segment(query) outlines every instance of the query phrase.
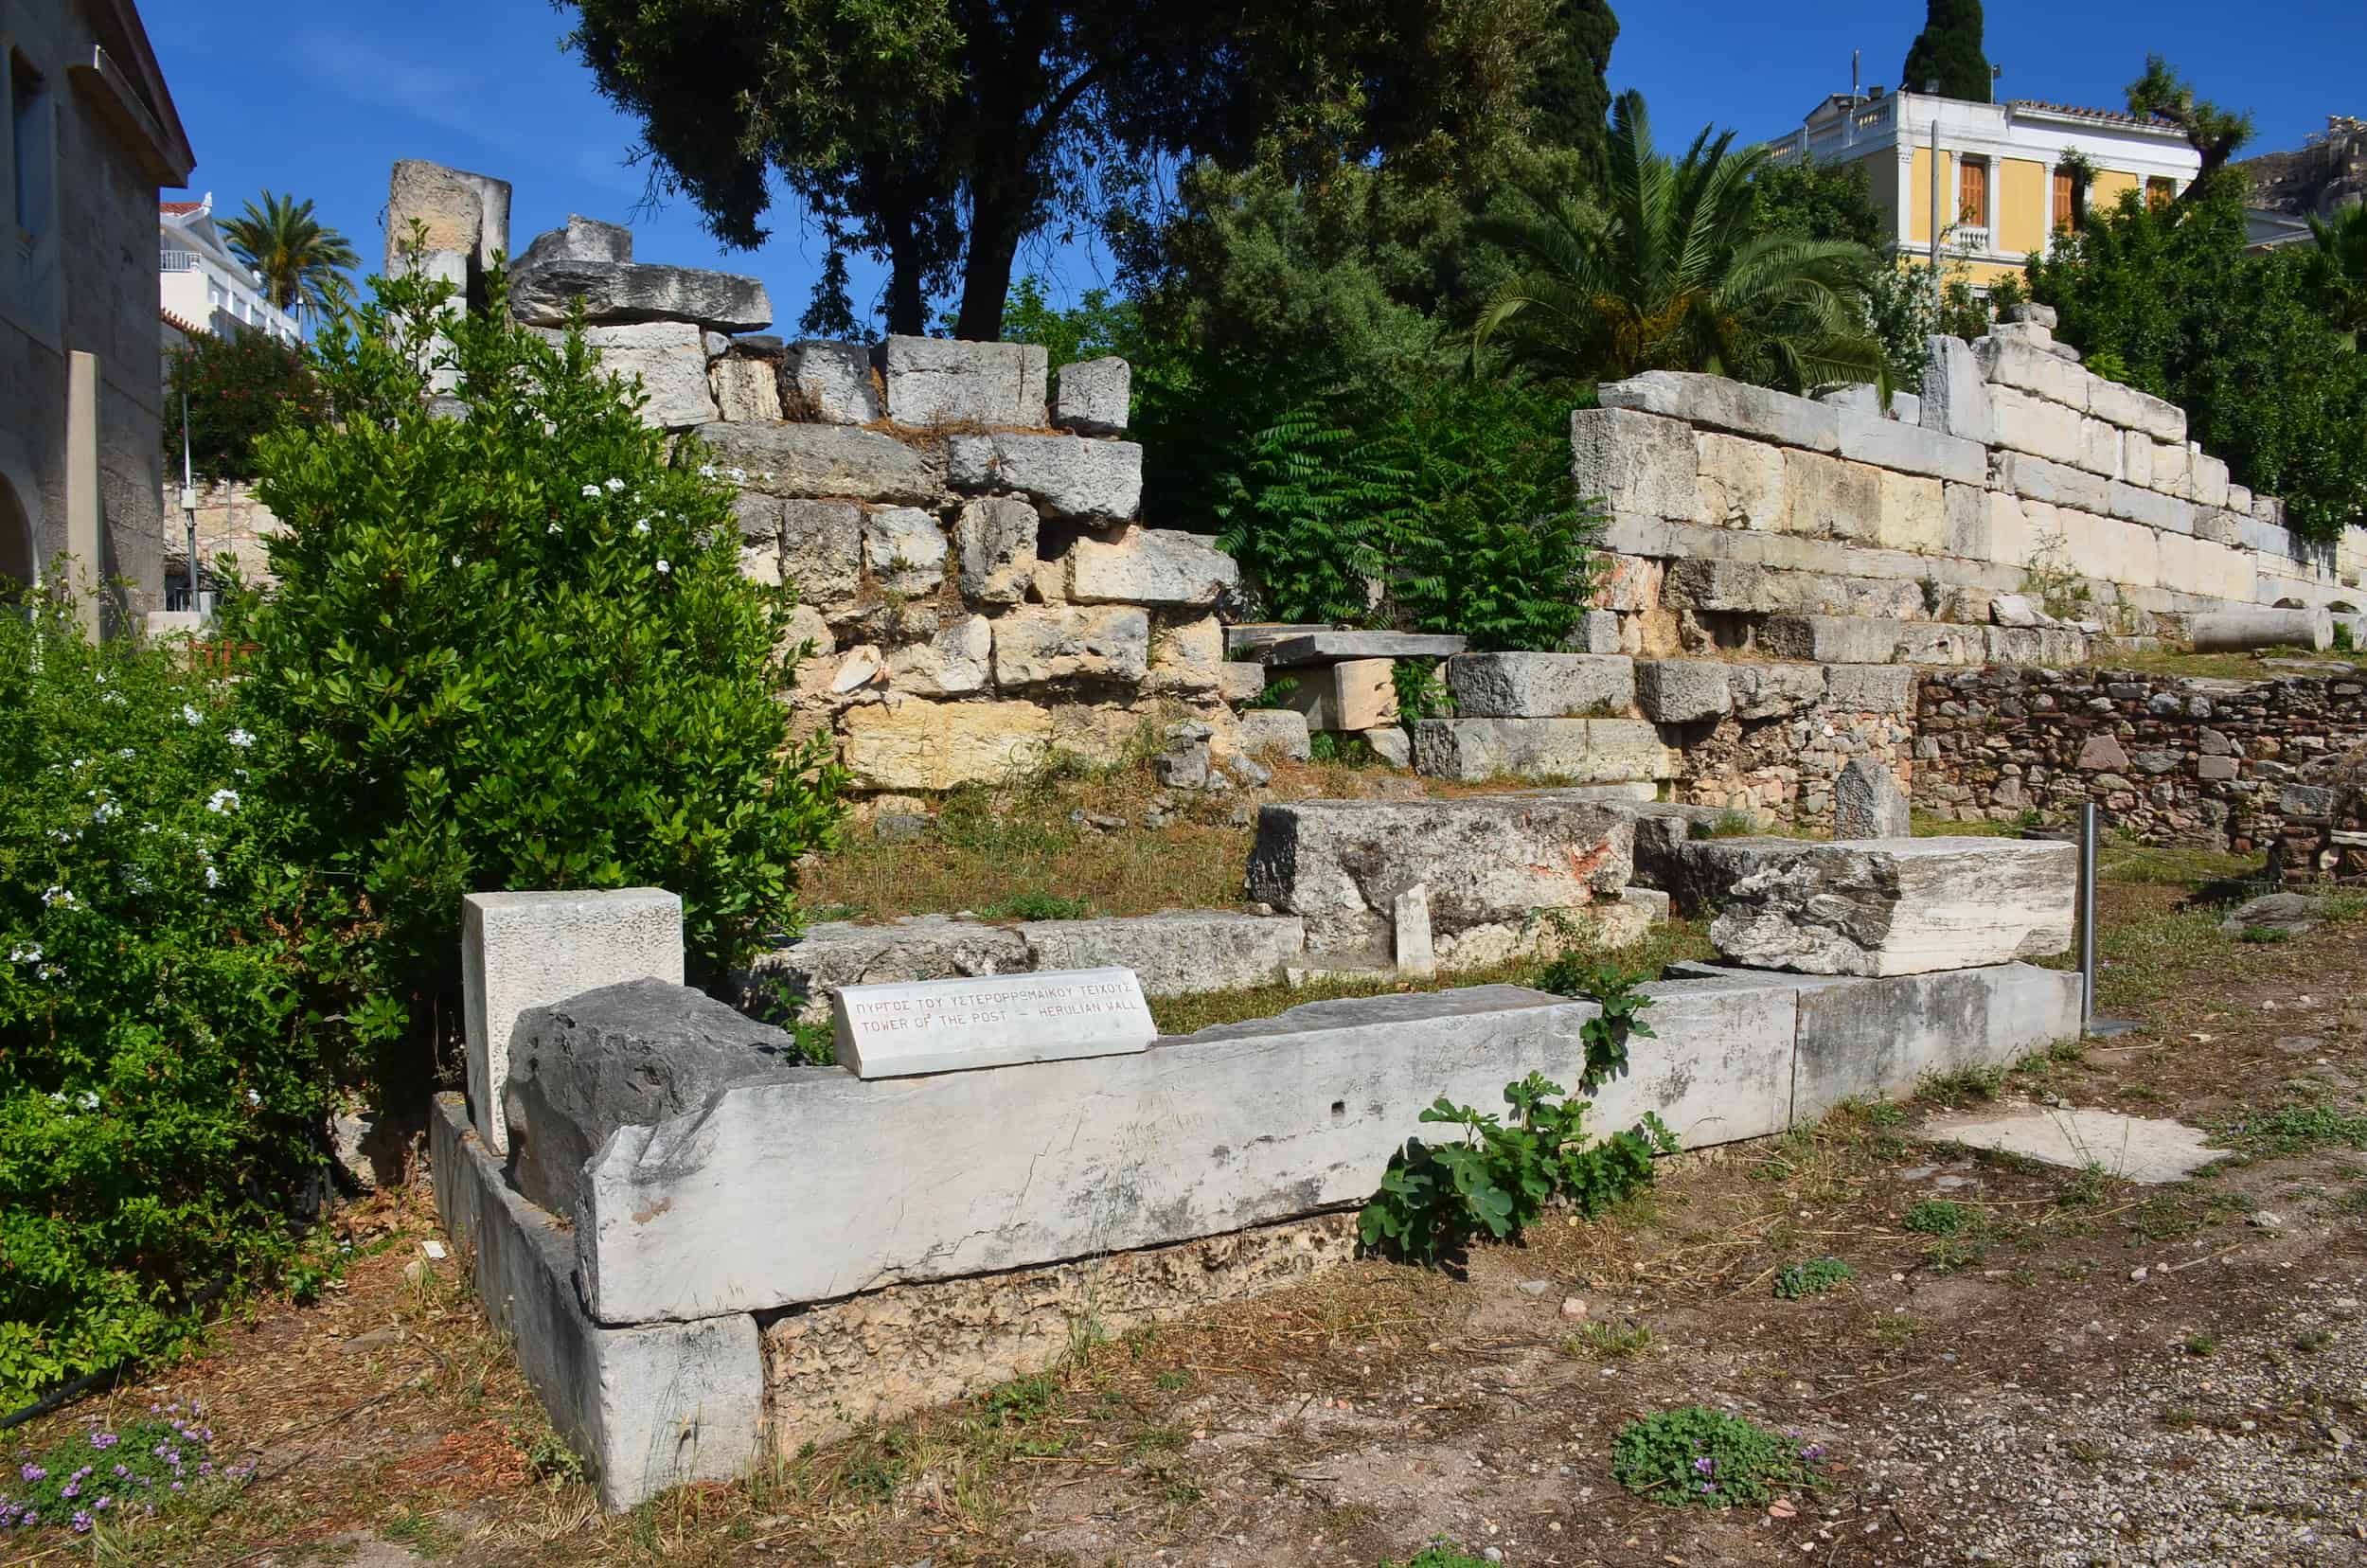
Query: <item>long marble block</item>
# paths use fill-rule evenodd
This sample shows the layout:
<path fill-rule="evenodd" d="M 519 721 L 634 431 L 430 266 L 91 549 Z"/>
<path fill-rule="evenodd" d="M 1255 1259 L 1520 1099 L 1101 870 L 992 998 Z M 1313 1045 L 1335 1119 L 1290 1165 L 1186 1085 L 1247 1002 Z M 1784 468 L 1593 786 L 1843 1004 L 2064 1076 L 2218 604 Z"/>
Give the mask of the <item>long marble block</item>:
<path fill-rule="evenodd" d="M 505 1101 L 511 1034 L 521 1012 L 603 987 L 648 977 L 681 985 L 684 975 L 682 903 L 678 896 L 656 887 L 603 890 L 469 894 L 463 898 L 462 958 L 469 1101 L 479 1132 L 495 1154 L 508 1150 Z"/>
<path fill-rule="evenodd" d="M 2067 843 L 1972 838 L 1899 838 L 1828 844 L 1775 839 L 1740 839 L 1721 842 L 1713 856 L 1724 903 L 1709 933 L 1719 956 L 1735 964 L 1819 974 L 1887 976 L 1994 965 L 2062 953 L 2072 938 L 2076 849 Z"/>
<path fill-rule="evenodd" d="M 832 997 L 837 1060 L 863 1079 L 876 1079 L 1140 1052 L 1158 1035 L 1138 980 L 1130 969 L 1104 968 L 983 977 L 843 987 Z"/>

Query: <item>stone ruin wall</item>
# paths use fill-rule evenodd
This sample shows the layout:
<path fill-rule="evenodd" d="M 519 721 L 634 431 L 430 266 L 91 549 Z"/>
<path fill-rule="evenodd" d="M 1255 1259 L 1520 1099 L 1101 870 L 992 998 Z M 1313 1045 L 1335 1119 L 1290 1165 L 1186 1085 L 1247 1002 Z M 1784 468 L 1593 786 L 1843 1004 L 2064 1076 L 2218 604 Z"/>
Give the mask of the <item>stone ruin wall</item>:
<path fill-rule="evenodd" d="M 2091 801 L 2109 823 L 2150 844 L 2187 844 L 2257 854 L 2282 843 L 2286 866 L 2296 876 L 2342 869 L 2321 857 L 2357 848 L 2330 836 L 2352 827 L 2342 811 L 2367 774 L 2367 683 L 2357 677 L 2297 677 L 2256 682 L 2167 677 L 2122 671 L 1994 668 L 1923 672 L 1918 700 L 1913 793 L 1916 806 L 1949 819 L 2014 821 L 2032 811 L 2059 823 Z"/>
<path fill-rule="evenodd" d="M 787 341 L 761 333 L 774 315 L 763 285 L 749 277 L 634 261 L 629 229 L 576 217 L 528 245 L 509 266 L 510 312 L 527 327 L 557 336 L 578 305 L 606 370 L 642 382 L 645 421 L 675 434 L 692 460 L 736 484 L 744 573 L 764 583 L 794 582 L 800 602 L 794 635 L 813 646 L 787 696 L 806 731 L 833 730 L 861 788 L 938 790 L 1035 770 L 1064 752 L 1102 761 L 1148 748 L 1166 725 L 1187 718 L 1207 724 L 1219 758 L 1240 749 L 1233 706 L 1263 689 L 1262 667 L 1227 661 L 1218 608 L 1237 591 L 1238 568 L 1202 536 L 1139 526 L 1142 448 L 1126 439 L 1130 371 L 1116 358 L 1075 364 L 1050 377 L 1042 347 L 892 337 L 880 345 Z M 390 195 L 388 267 L 443 276 L 481 299 L 483 273 L 507 247 L 507 187 L 483 177 L 408 161 L 396 166 Z M 424 244 L 413 244 L 413 219 L 427 225 Z"/>
<path fill-rule="evenodd" d="M 1651 653 L 1744 650 L 1787 657 L 1942 665 L 2080 663 L 2094 633 L 2182 639 L 2193 613 L 2257 604 L 2358 611 L 2367 530 L 2352 527 L 2332 546 L 2302 542 L 2284 527 L 2282 503 L 2230 483 L 2226 465 L 2188 441 L 2182 410 L 2087 371 L 2050 330 L 2051 311 L 2030 306 L 1974 344 L 1937 336 L 1922 396 L 1898 396 L 1886 416 L 1862 385 L 1815 401 L 1699 375 L 1655 372 L 1603 386 L 1600 407 L 1573 417 L 1579 489 L 1605 496 L 1613 561 L 1606 609 L 1586 633 L 1588 648 Z M 2078 606 L 2060 621 L 1990 625 L 1996 598 L 2038 588 L 2048 579 Z"/>

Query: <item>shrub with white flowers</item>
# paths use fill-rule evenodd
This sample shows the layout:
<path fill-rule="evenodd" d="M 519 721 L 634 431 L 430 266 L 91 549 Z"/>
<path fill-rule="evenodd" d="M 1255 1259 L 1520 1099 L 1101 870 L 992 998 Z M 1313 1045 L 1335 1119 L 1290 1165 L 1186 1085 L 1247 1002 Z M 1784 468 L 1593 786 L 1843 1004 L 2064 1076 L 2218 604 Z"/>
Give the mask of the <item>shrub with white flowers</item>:
<path fill-rule="evenodd" d="M 187 1328 L 190 1297 L 217 1281 L 266 1274 L 288 1252 L 290 1201 L 321 1168 L 314 1144 L 338 1031 L 305 1015 L 294 981 L 350 927 L 284 867 L 285 815 L 235 811 L 247 756 L 227 718 L 228 686 L 192 667 L 185 648 L 85 642 L 64 604 L 43 599 L 27 618 L 0 614 L 0 1408 L 12 1408 L 62 1381 L 169 1345 Z"/>
<path fill-rule="evenodd" d="M 267 543 L 277 585 L 268 596 L 232 595 L 224 631 L 258 650 L 242 669 L 240 720 L 255 734 L 255 778 L 222 807 L 240 817 L 265 797 L 304 814 L 303 862 L 360 891 L 380 921 L 374 948 L 390 980 L 372 1017 L 385 1027 L 382 1083 L 421 1080 L 434 1061 L 457 1060 L 459 900 L 469 891 L 659 885 L 682 896 L 692 979 L 718 976 L 795 918 L 795 862 L 826 841 L 843 778 L 821 741 L 795 741 L 780 694 L 790 686 L 789 592 L 742 578 L 731 486 L 668 461 L 668 437 L 641 423 L 637 390 L 605 374 L 578 330 L 554 344 L 510 322 L 498 274 L 488 312 L 443 316 L 452 290 L 420 277 L 376 281 L 376 299 L 334 313 L 315 341 L 319 378 L 338 419 L 282 430 L 260 446 L 258 495 L 285 526 Z M 452 400 L 430 399 L 429 365 L 456 374 Z"/>

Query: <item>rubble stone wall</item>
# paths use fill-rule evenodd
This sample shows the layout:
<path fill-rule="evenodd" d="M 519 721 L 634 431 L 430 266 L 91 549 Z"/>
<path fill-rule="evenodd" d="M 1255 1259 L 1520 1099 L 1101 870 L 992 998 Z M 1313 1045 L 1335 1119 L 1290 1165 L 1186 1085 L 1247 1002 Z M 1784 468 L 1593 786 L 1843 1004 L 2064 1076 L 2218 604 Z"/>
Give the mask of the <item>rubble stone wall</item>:
<path fill-rule="evenodd" d="M 2091 669 L 1993 668 L 1925 672 L 1919 689 L 1913 793 L 1917 807 L 1955 820 L 2014 821 L 2032 811 L 2058 823 L 2085 802 L 2094 801 L 2109 823 L 2150 844 L 2181 843 L 2252 853 L 2286 839 L 2305 846 L 2291 864 L 2305 866 L 2334 809 L 2338 776 L 2367 746 L 2367 683 L 2340 676 L 2247 681 L 2192 679 Z"/>
<path fill-rule="evenodd" d="M 2190 614 L 2238 604 L 2358 609 L 2367 530 L 2351 528 L 2337 544 L 2305 543 L 2284 527 L 2282 503 L 2231 483 L 2225 464 L 2189 442 L 2182 410 L 2090 372 L 2051 333 L 2051 311 L 2024 306 L 2025 320 L 2002 324 L 1976 343 L 1935 337 L 1923 391 L 1880 409 L 1868 386 L 1813 401 L 1701 375 L 1652 372 L 1601 387 L 1601 407 L 1573 416 L 1574 456 L 1581 491 L 1601 495 L 1612 516 L 1607 543 L 1617 553 L 1604 606 L 1619 618 L 1592 625 L 1588 650 L 1646 652 L 1755 648 L 1784 656 L 1934 665 L 2077 662 L 2086 633 L 2182 636 Z M 2062 617 L 2002 615 L 1991 626 L 1993 602 L 2004 594 L 2044 595 Z"/>

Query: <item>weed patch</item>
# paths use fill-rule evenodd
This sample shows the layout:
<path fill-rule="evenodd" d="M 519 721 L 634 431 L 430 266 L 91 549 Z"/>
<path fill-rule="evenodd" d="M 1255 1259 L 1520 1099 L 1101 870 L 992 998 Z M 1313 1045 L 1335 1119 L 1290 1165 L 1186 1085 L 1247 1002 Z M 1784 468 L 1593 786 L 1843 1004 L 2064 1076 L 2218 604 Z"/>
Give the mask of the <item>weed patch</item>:
<path fill-rule="evenodd" d="M 1647 1326 L 1630 1323 L 1590 1322 L 1563 1340 L 1563 1348 L 1569 1354 L 1602 1361 L 1623 1360 L 1648 1350 L 1655 1342 L 1655 1335 Z"/>
<path fill-rule="evenodd" d="M 1776 1274 L 1772 1288 L 1775 1295 L 1789 1301 L 1829 1292 L 1855 1277 L 1853 1269 L 1840 1259 L 1828 1256 L 1806 1260 L 1788 1266 Z"/>
<path fill-rule="evenodd" d="M 1612 1474 L 1628 1490 L 1670 1505 L 1718 1507 L 1765 1503 L 1781 1490 L 1816 1485 L 1815 1468 L 1825 1456 L 1821 1444 L 1798 1445 L 1797 1434 L 1778 1434 L 1738 1417 L 1699 1405 L 1640 1417 L 1622 1429 L 1613 1443 Z"/>
<path fill-rule="evenodd" d="M 1967 1205 L 1943 1200 L 1928 1200 L 1913 1204 L 1903 1219 L 1905 1229 L 1922 1234 L 1943 1237 L 1954 1236 L 1977 1222 L 1977 1212 Z"/>

